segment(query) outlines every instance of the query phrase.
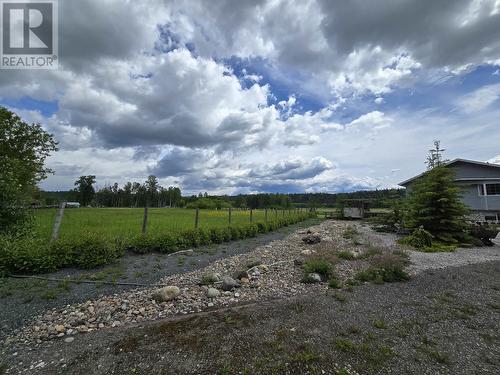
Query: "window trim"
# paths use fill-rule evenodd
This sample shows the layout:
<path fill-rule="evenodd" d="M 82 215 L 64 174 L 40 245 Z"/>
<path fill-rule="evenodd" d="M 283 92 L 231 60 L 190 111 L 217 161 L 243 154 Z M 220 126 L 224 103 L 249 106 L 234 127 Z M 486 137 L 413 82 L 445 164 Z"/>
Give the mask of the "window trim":
<path fill-rule="evenodd" d="M 488 184 L 484 184 L 484 192 L 486 196 L 500 196 L 500 183 L 490 183 Z M 496 185 L 494 189 L 495 191 L 495 193 L 493 194 L 488 194 L 488 185 Z"/>
<path fill-rule="evenodd" d="M 485 196 L 485 184 L 479 184 L 477 185 L 478 191 L 478 195 L 481 196 Z"/>

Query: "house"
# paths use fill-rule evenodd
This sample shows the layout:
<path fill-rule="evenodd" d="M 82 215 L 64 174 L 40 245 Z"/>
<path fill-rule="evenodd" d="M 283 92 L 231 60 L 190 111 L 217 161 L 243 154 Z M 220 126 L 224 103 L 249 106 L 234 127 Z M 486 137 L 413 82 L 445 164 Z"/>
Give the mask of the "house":
<path fill-rule="evenodd" d="M 445 164 L 445 167 L 453 168 L 455 172 L 455 182 L 462 190 L 462 200 L 469 208 L 472 212 L 471 219 L 477 222 L 500 222 L 500 165 L 462 159 L 455 159 Z M 411 184 L 427 172 L 421 174 L 400 183 L 399 184 L 407 189 L 407 192 L 411 191 Z"/>
<path fill-rule="evenodd" d="M 66 202 L 65 205 L 66 208 L 78 208 L 80 207 L 80 203 L 78 202 Z"/>

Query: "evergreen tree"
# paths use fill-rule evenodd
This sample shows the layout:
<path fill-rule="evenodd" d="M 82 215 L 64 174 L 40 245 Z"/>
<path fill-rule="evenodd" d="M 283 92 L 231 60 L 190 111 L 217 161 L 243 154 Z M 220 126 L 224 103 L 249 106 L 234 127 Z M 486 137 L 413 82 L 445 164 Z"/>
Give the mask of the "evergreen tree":
<path fill-rule="evenodd" d="M 454 183 L 454 171 L 444 166 L 436 166 L 414 182 L 411 187 L 412 190 L 408 198 L 408 211 L 406 224 L 412 228 L 422 227 L 429 232 L 434 235 L 436 239 L 445 242 L 455 242 L 463 237 L 466 224 L 464 218 L 468 211 L 467 207 L 461 201 L 461 193 L 460 188 Z"/>

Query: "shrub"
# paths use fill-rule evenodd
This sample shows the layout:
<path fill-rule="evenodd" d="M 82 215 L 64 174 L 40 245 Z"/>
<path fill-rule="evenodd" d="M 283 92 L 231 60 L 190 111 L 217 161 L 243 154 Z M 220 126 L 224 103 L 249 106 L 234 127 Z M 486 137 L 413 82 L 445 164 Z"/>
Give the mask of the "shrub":
<path fill-rule="evenodd" d="M 267 227 L 266 223 L 257 223 L 258 231 L 258 232 L 262 234 L 262 233 L 266 233 L 268 230 L 268 225 Z"/>
<path fill-rule="evenodd" d="M 136 235 L 138 236 L 131 237 L 128 241 L 128 242 L 126 246 L 127 249 L 139 254 L 145 254 L 150 252 L 153 251 L 153 243 L 152 238 L 145 235 Z"/>
<path fill-rule="evenodd" d="M 204 228 L 200 228 L 199 230 L 198 228 L 200 243 L 200 245 L 207 245 L 211 244 L 211 239 L 210 232 L 208 229 Z"/>
<path fill-rule="evenodd" d="M 419 227 L 418 229 L 414 230 L 412 234 L 400 240 L 401 243 L 409 245 L 415 248 L 420 249 L 432 246 L 433 239 L 433 235 L 424 229 Z"/>
<path fill-rule="evenodd" d="M 490 240 L 496 237 L 499 231 L 496 227 L 489 225 L 473 225 L 468 230 L 469 234 L 475 239 L 479 240 L 483 244 L 487 246 L 493 246 L 493 242 Z M 474 243 L 477 244 L 478 242 Z"/>
<path fill-rule="evenodd" d="M 224 234 L 222 229 L 220 228 L 211 228 L 210 231 L 211 241 L 216 244 L 219 244 L 223 242 L 224 240 Z"/>
<path fill-rule="evenodd" d="M 405 281 L 409 279 L 409 275 L 404 271 L 404 269 L 398 266 L 390 266 L 386 268 L 379 268 L 371 267 L 366 270 L 360 271 L 356 276 L 357 280 L 366 282 L 371 281 L 378 283 L 385 282 L 390 282 Z"/>
<path fill-rule="evenodd" d="M 319 259 L 310 259 L 305 262 L 303 266 L 304 271 L 306 274 L 313 273 L 317 273 L 322 276 L 325 280 L 330 278 L 333 274 L 333 269 L 331 263 L 325 260 Z"/>
<path fill-rule="evenodd" d="M 62 252 L 67 256 L 66 259 L 72 263 L 67 265 L 69 265 L 81 268 L 93 268 L 110 262 L 118 256 L 118 252 L 114 244 L 97 235 L 88 233 L 86 234 L 82 234 L 75 239 L 67 240 L 62 240 L 55 242 L 52 246 L 55 252 L 59 254 Z"/>
<path fill-rule="evenodd" d="M 332 276 L 329 280 L 328 282 L 328 286 L 333 289 L 339 289 L 342 287 L 342 283 L 340 281 L 336 276 Z"/>
<path fill-rule="evenodd" d="M 181 234 L 183 241 L 184 246 L 189 247 L 199 247 L 201 244 L 200 231 L 197 229 L 187 229 L 189 230 L 184 230 Z"/>
<path fill-rule="evenodd" d="M 18 236 L 5 235 L 0 237 L 0 273 L 25 273 L 23 272 L 40 273 L 55 271 L 66 259 L 61 259 L 51 252 L 50 245 L 45 241 L 29 236 L 16 237 Z"/>
<path fill-rule="evenodd" d="M 356 276 L 356 279 L 360 281 L 366 282 L 370 281 L 378 283 L 389 282 L 405 281 L 409 279 L 409 276 L 404 269 L 404 268 L 408 261 L 404 258 L 390 253 L 385 253 L 381 255 L 373 257 L 371 266 L 367 269 L 359 272 Z"/>
<path fill-rule="evenodd" d="M 356 259 L 356 255 L 351 251 L 347 250 L 342 250 L 344 251 L 339 251 L 337 254 L 338 257 L 342 259 L 348 260 L 352 260 Z"/>
<path fill-rule="evenodd" d="M 178 234 L 170 233 L 162 233 L 156 237 L 156 246 L 159 252 L 164 253 L 171 253 L 179 250 L 179 247 L 183 245 Z"/>
<path fill-rule="evenodd" d="M 246 224 L 244 228 L 246 236 L 247 237 L 253 237 L 257 236 L 258 232 L 258 228 L 256 224 Z"/>
<path fill-rule="evenodd" d="M 228 228 L 230 228 L 231 236 L 232 239 L 235 240 L 239 239 L 244 237 L 244 234 L 242 234 L 240 228 L 235 226 L 232 226 Z"/>

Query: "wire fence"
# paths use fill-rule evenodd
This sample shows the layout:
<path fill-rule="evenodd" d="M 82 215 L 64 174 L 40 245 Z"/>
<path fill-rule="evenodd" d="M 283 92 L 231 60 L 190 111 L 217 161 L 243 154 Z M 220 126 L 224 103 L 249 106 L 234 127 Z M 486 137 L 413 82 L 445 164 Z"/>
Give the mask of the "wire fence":
<path fill-rule="evenodd" d="M 306 213 L 310 210 L 306 208 L 276 209 L 226 209 L 218 210 L 171 208 L 105 208 L 63 208 L 44 208 L 33 210 L 34 224 L 35 231 L 38 236 L 49 239 L 53 236 L 63 238 L 76 237 L 83 233 L 95 233 L 107 238 L 125 237 L 137 235 L 142 233 L 157 234 L 164 232 L 179 232 L 187 229 L 198 228 L 210 228 L 244 224 L 251 222 L 261 222 L 272 221 L 284 217 Z M 54 227 L 59 213 L 61 217 L 59 229 L 54 234 Z"/>

